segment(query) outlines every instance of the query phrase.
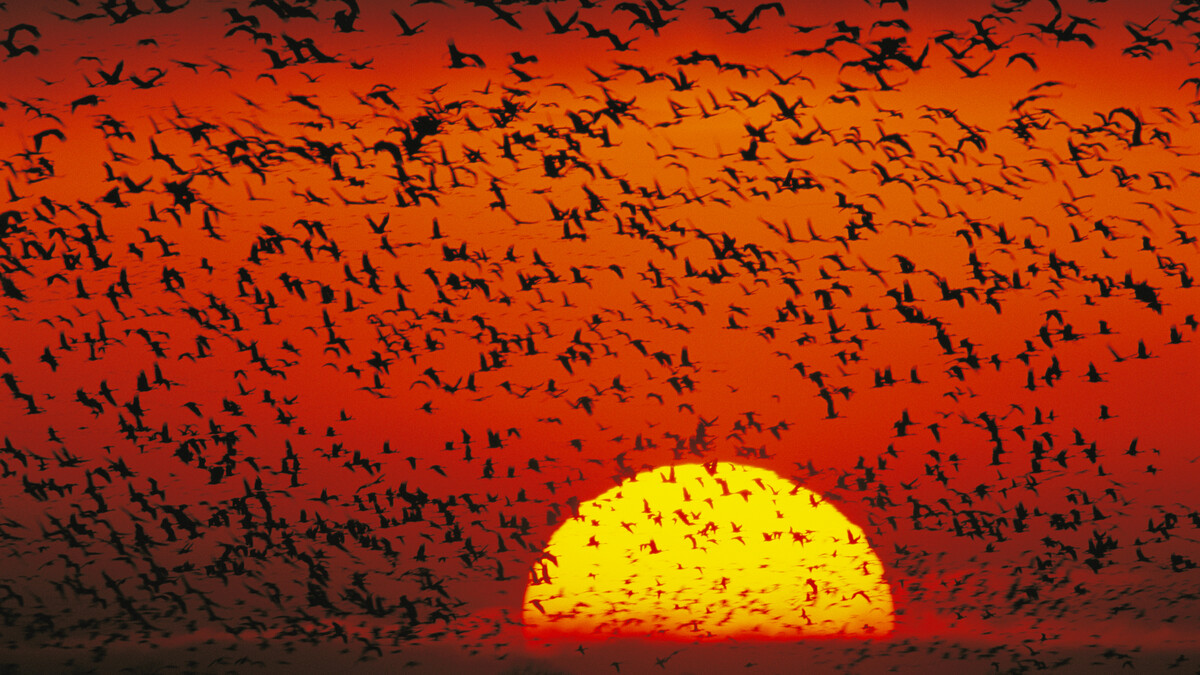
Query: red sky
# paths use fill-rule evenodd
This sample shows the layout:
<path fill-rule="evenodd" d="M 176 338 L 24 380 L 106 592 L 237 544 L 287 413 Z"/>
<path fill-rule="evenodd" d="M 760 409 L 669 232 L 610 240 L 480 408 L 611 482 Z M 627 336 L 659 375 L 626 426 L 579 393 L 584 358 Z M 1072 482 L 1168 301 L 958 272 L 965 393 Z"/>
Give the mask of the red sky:
<path fill-rule="evenodd" d="M 95 3 L 10 3 L 0 14 L 4 136 L 0 374 L 12 375 L 0 394 L 2 660 L 37 669 L 171 665 L 197 670 L 313 668 L 449 670 L 611 672 L 711 672 L 712 663 L 772 673 L 803 658 L 832 673 L 927 669 L 961 658 L 969 669 L 1056 667 L 1069 671 L 1189 667 L 1197 657 L 1195 460 L 1196 330 L 1195 9 L 1182 3 L 1043 2 L 784 3 L 749 20 L 752 4 L 525 3 L 263 2 L 136 3 L 133 17 Z M 864 531 L 883 564 L 898 607 L 895 632 L 876 641 L 690 644 L 589 637 L 548 648 L 526 639 L 520 624 L 525 584 L 554 528 L 583 503 L 645 468 L 731 460 L 769 469 L 823 495 Z M 448 42 L 481 60 L 451 69 Z M 555 36 L 546 12 L 575 23 Z"/>

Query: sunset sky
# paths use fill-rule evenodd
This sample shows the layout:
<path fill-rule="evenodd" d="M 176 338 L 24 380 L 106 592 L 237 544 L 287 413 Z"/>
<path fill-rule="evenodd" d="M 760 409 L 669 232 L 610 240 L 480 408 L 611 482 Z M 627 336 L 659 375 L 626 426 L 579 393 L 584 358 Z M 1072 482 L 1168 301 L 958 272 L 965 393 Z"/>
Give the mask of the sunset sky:
<path fill-rule="evenodd" d="M 1200 3 L 1072 0 L 726 3 L 663 0 L 524 2 L 296 0 L 58 0 L 1 5 L 0 376 L 0 660 L 23 672 L 622 672 L 929 672 L 950 662 L 965 672 L 1149 672 L 1200 669 L 1196 408 L 1200 401 L 1197 301 Z"/>

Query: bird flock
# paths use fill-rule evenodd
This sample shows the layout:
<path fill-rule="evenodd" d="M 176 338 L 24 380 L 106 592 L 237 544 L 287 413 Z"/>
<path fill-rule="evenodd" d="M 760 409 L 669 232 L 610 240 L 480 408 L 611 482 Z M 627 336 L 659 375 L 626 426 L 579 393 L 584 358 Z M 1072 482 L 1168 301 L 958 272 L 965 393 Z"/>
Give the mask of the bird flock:
<path fill-rule="evenodd" d="M 771 469 L 832 503 L 869 538 L 896 599 L 895 632 L 869 643 L 812 643 L 814 668 L 927 667 L 953 659 L 980 671 L 1197 671 L 1199 624 L 1195 406 L 1200 399 L 1196 296 L 1200 3 L 1045 0 L 717 3 L 688 0 L 63 0 L 0 3 L 0 174 L 0 663 L 59 672 L 276 672 L 319 662 L 335 667 L 436 672 L 461 655 L 481 671 L 533 672 L 521 627 L 523 589 L 555 569 L 544 544 L 591 499 L 647 470 L 687 463 L 734 462 Z M 690 672 L 721 646 L 685 644 L 609 659 L 600 627 L 575 649 L 545 652 L 548 666 L 567 672 Z M 802 627 L 791 647 L 763 645 L 736 667 L 782 668 L 771 649 L 804 648 Z M 671 518 L 680 504 L 645 504 L 651 517 Z"/>

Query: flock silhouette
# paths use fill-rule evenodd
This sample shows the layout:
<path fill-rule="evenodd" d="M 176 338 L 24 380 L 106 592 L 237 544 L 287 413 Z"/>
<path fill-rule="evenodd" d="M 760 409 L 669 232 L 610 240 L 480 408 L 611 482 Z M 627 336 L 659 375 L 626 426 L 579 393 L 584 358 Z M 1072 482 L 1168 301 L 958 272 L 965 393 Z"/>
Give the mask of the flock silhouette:
<path fill-rule="evenodd" d="M 652 467 L 723 460 L 770 468 L 832 501 L 870 538 L 897 600 L 896 633 L 874 642 L 798 644 L 828 671 L 960 661 L 997 672 L 1197 669 L 1199 511 L 1192 497 L 1198 357 L 1196 147 L 1200 4 L 1186 0 L 1150 7 L 1058 0 L 1007 0 L 932 7 L 913 2 L 705 4 L 695 1 L 66 0 L 54 3 L 0 3 L 4 189 L 0 209 L 0 657 L 18 669 L 105 672 L 162 666 L 186 672 L 283 671 L 323 660 L 332 667 L 444 672 L 429 648 L 447 644 L 482 671 L 522 670 L 521 592 L 555 569 L 544 543 L 590 499 Z M 546 658 L 568 672 L 698 672 L 717 646 L 605 644 L 603 629 Z M 790 663 L 764 644 L 735 667 L 768 670 Z M 681 504 L 645 504 L 647 517 L 688 518 Z M 655 555 L 669 548 L 655 541 L 630 556 Z"/>

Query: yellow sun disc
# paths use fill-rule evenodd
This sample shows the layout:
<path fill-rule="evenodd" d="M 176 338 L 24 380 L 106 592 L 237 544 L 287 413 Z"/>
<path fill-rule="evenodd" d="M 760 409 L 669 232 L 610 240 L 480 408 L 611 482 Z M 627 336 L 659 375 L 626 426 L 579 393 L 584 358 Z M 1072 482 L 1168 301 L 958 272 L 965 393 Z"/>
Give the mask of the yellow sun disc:
<path fill-rule="evenodd" d="M 675 465 L 643 472 L 579 507 L 579 517 L 568 520 L 551 536 L 543 559 L 533 567 L 522 613 L 530 637 L 634 635 L 684 639 L 761 638 L 782 639 L 810 636 L 869 636 L 889 633 L 893 626 L 893 600 L 879 561 L 861 530 L 821 497 L 765 469 L 729 463 Z"/>

